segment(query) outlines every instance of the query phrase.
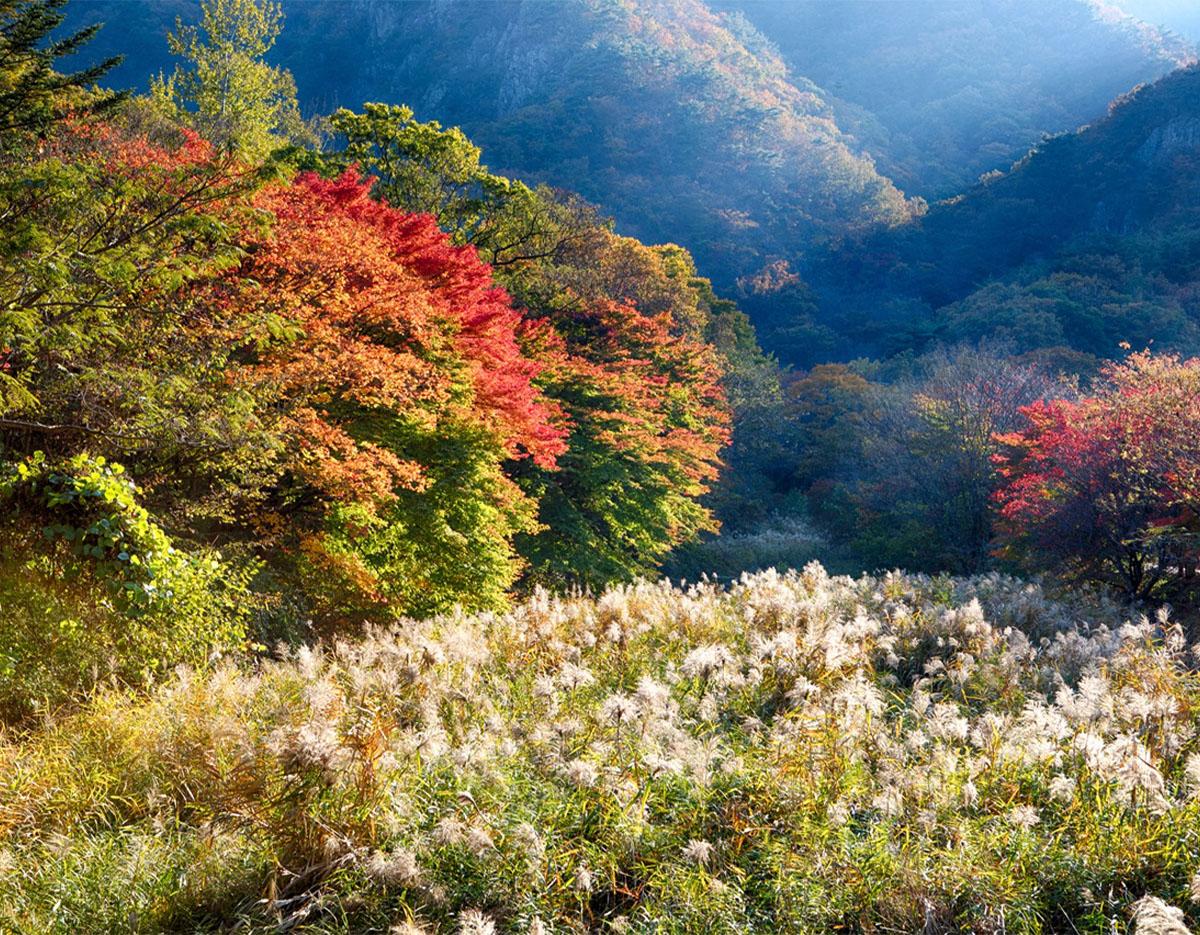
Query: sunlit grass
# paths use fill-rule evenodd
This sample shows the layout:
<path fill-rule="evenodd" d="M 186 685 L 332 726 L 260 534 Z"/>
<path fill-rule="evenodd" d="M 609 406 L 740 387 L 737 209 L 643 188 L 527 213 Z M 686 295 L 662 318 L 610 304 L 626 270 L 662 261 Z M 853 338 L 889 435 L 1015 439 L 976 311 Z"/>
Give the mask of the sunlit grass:
<path fill-rule="evenodd" d="M 729 589 L 640 584 L 593 599 L 536 597 L 507 615 L 451 616 L 371 633 L 358 640 L 204 673 L 182 671 L 146 697 L 112 691 L 0 747 L 0 932 L 279 931 L 1006 932 L 1121 932 L 1131 929 L 1135 902 L 1149 895 L 1193 913 L 1190 890 L 1200 863 L 1200 682 L 1181 632 L 1168 618 L 1127 621 L 1119 610 L 1085 594 L 1066 604 L 1012 579 L 830 578 L 815 564 L 798 573 L 752 575 Z"/>

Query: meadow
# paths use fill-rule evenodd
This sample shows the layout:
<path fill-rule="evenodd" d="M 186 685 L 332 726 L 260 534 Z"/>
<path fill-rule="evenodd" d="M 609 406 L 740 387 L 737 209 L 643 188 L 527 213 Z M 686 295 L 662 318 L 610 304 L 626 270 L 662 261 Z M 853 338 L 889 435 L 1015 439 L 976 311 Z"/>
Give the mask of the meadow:
<path fill-rule="evenodd" d="M 1164 611 L 1147 620 L 1084 590 L 1062 602 L 1035 585 L 1007 577 L 831 577 L 816 562 L 799 571 L 750 574 L 730 586 L 636 583 L 592 597 L 536 594 L 507 613 L 453 614 L 370 629 L 365 636 L 175 672 L 144 694 L 99 687 L 85 705 L 6 736 L 0 747 L 0 930 L 18 932 L 532 932 L 1181 932 L 1200 895 L 1200 676 L 1182 628 Z"/>

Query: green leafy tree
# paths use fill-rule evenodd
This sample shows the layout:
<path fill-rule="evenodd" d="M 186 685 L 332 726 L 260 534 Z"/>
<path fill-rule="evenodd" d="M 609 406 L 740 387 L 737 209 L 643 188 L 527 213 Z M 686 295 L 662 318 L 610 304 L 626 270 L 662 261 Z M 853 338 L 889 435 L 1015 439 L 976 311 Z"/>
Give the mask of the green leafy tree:
<path fill-rule="evenodd" d="M 262 445 L 245 395 L 228 386 L 222 372 L 237 348 L 214 336 L 213 321 L 197 317 L 180 289 L 239 262 L 238 230 L 255 219 L 247 200 L 261 177 L 191 134 L 160 144 L 130 136 L 114 124 L 90 123 L 55 134 L 45 142 L 43 158 L 0 160 L 0 209 L 8 220 L 0 232 L 0 453 L 23 456 L 42 449 L 54 458 L 100 450 L 135 469 L 139 477 L 185 478 L 192 495 L 177 502 L 192 509 L 205 487 L 199 479 L 229 470 L 239 474 L 260 458 Z"/>
<path fill-rule="evenodd" d="M 120 58 L 110 58 L 83 70 L 63 74 L 55 70 L 56 60 L 75 54 L 90 41 L 101 27 L 97 24 L 75 32 L 64 38 L 54 40 L 51 35 L 63 23 L 65 0 L 0 0 L 0 145 L 7 149 L 24 133 L 42 132 L 69 112 L 96 112 L 110 108 L 124 98 L 123 94 L 84 91 L 120 62 Z"/>
<path fill-rule="evenodd" d="M 280 6 L 268 0 L 204 0 L 200 25 L 186 25 L 177 20 L 176 31 L 167 35 L 171 52 L 184 60 L 169 77 L 160 76 L 152 82 L 151 95 L 154 101 L 219 146 L 226 146 L 249 158 L 258 159 L 287 144 L 313 145 L 317 140 L 314 130 L 301 118 L 294 79 L 289 71 L 269 65 L 264 59 L 279 35 L 283 18 Z"/>
<path fill-rule="evenodd" d="M 514 535 L 535 530 L 537 506 L 504 474 L 502 457 L 491 434 L 465 423 L 443 424 L 436 428 L 377 419 L 378 441 L 428 464 L 426 483 L 420 489 L 402 488 L 378 511 L 347 501 L 332 506 L 320 536 L 305 539 L 300 576 L 318 613 L 331 620 L 378 619 L 384 611 L 420 618 L 460 607 L 467 609 L 500 609 L 508 604 L 510 589 L 525 565 L 511 544 Z"/>
<path fill-rule="evenodd" d="M 728 441 L 728 407 L 720 385 L 720 362 L 712 348 L 690 337 L 672 334 L 669 315 L 644 316 L 634 307 L 600 299 L 586 303 L 564 296 L 571 304 L 539 311 L 556 330 L 542 335 L 546 345 L 539 349 L 546 366 L 539 380 L 547 397 L 559 404 L 571 421 L 567 447 L 555 472 L 522 463 L 515 466 L 518 483 L 537 500 L 543 529 L 516 539 L 531 567 L 528 581 L 556 587 L 565 583 L 592 587 L 653 573 L 673 548 L 719 526 L 710 508 L 701 501 L 718 475 L 719 453 Z"/>
<path fill-rule="evenodd" d="M 342 108 L 330 117 L 330 127 L 345 143 L 337 155 L 325 157 L 326 167 L 344 168 L 353 163 L 376 178 L 376 195 L 407 211 L 431 214 L 458 242 L 472 244 L 492 267 L 508 275 L 529 264 L 553 259 L 566 245 L 582 237 L 599 224 L 594 209 L 576 197 L 492 174 L 481 162 L 481 151 L 459 128 L 443 128 L 437 121 L 419 122 L 409 106 L 366 103 L 361 114 Z"/>

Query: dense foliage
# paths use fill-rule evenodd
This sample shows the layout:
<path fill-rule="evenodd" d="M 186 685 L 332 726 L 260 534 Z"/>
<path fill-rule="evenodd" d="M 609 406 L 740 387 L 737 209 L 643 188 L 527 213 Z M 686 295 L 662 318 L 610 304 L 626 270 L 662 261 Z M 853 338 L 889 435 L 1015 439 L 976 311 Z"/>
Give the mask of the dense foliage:
<path fill-rule="evenodd" d="M 375 175 L 375 195 L 395 204 L 434 215 L 455 239 L 478 249 L 539 327 L 528 333 L 527 349 L 544 367 L 536 383 L 571 424 L 566 449 L 555 471 L 535 462 L 514 466 L 517 483 L 540 504 L 539 529 L 518 536 L 518 549 L 531 565 L 526 580 L 553 586 L 567 583 L 594 586 L 652 571 L 672 548 L 716 527 L 711 509 L 699 501 L 717 475 L 718 455 L 727 441 L 725 399 L 730 396 L 739 414 L 747 405 L 737 385 L 773 369 L 761 353 L 743 316 L 730 303 L 720 303 L 680 247 L 649 248 L 632 239 L 616 237 L 590 207 L 573 196 L 494 175 L 480 161 L 481 152 L 459 131 L 416 121 L 408 108 L 368 104 L 360 114 L 342 108 L 332 117 L 331 126 L 345 137 L 346 149 L 318 160 L 323 166 L 360 165 Z"/>
<path fill-rule="evenodd" d="M 0 133 L 10 136 L 42 131 L 71 111 L 96 113 L 112 107 L 124 96 L 117 94 L 87 94 L 87 87 L 119 65 L 122 57 L 102 59 L 79 71 L 64 73 L 56 70 L 57 61 L 78 52 L 100 31 L 96 24 L 63 35 L 53 36 L 66 21 L 65 0 L 5 0 L 0 5 Z"/>
<path fill-rule="evenodd" d="M 206 375 L 187 366 L 195 340 L 184 304 L 164 297 L 238 263 L 237 228 L 249 219 L 247 196 L 257 182 L 256 173 L 213 151 L 210 145 L 185 131 L 162 143 L 105 123 L 66 124 L 32 159 L 29 150 L 10 148 L 0 164 L 6 222 L 0 235 L 3 274 L 0 278 L 0 344 L 5 349 L 0 381 L 5 447 L 26 453 L 36 448 L 71 451 L 99 438 L 125 456 L 136 453 L 168 461 L 186 451 L 218 447 L 240 430 L 232 411 L 218 419 L 194 421 L 192 390 Z"/>
<path fill-rule="evenodd" d="M 1007 448 L 1002 458 L 1005 485 L 999 492 L 1007 542 L 1037 566 L 1063 570 L 1075 578 L 1113 584 L 1133 598 L 1168 597 L 1188 605 L 1197 601 L 1197 570 L 1200 563 L 1200 435 L 1200 357 L 1185 361 L 1142 353 L 1107 368 L 1096 394 L 1079 400 L 1036 403 L 1022 410 L 1027 425 L 999 439 Z"/>
<path fill-rule="evenodd" d="M 406 214 L 368 197 L 370 185 L 349 172 L 329 181 L 310 174 L 250 191 L 256 175 L 192 136 L 161 146 L 118 126 L 98 125 L 64 132 L 69 145 L 53 163 L 14 164 L 14 172 L 55 173 L 78 190 L 102 164 L 115 180 L 127 165 L 130 191 L 115 213 L 93 214 L 86 198 L 44 197 L 28 207 L 26 231 L 13 230 L 17 245 L 64 249 L 47 229 L 65 228 L 86 245 L 103 243 L 104 264 L 75 248 L 68 254 L 80 272 L 64 277 L 39 251 L 13 248 L 14 313 L 9 316 L 6 443 L 13 450 L 107 451 L 152 480 L 151 491 L 181 529 L 273 550 L 298 562 L 299 580 L 320 582 L 311 599 L 336 619 L 383 601 L 396 612 L 425 613 L 462 602 L 478 608 L 500 603 L 522 567 L 512 539 L 520 531 L 537 541 L 527 552 L 539 576 L 561 573 L 534 533 L 579 538 L 576 548 L 611 557 L 578 577 L 589 584 L 649 568 L 666 550 L 712 522 L 694 501 L 714 475 L 725 419 L 718 360 L 697 337 L 674 333 L 667 313 L 643 314 L 632 305 L 589 296 L 587 310 L 564 306 L 557 316 L 518 312 L 471 246 L 453 246 L 430 217 Z M 586 534 L 577 529 L 574 509 L 547 502 L 535 522 L 541 497 L 574 483 L 596 518 Z M 119 189 L 95 176 L 96 198 L 113 199 Z M 80 228 L 77 212 L 103 229 Z"/>
<path fill-rule="evenodd" d="M 17 721 L 36 707 L 55 706 L 71 699 L 76 690 L 110 677 L 137 683 L 186 662 L 203 664 L 226 652 L 244 649 L 249 615 L 248 584 L 253 568 L 230 566 L 212 549 L 179 550 L 138 500 L 138 491 L 119 465 L 108 465 L 103 458 L 75 457 L 55 465 L 40 456 L 5 465 L 0 480 L 0 502 L 5 514 L 0 569 L 0 719 Z"/>
<path fill-rule="evenodd" d="M 384 601 L 398 612 L 425 613 L 460 602 L 480 608 L 500 603 L 520 568 L 510 546 L 513 532 L 530 526 L 532 509 L 501 471 L 501 462 L 527 456 L 551 470 L 563 448 L 557 415 L 532 384 L 539 366 L 524 355 L 518 340 L 526 326 L 472 249 L 453 247 L 429 217 L 403 214 L 369 198 L 369 185 L 349 173 L 331 182 L 303 174 L 290 185 L 268 187 L 254 201 L 275 219 L 265 240 L 247 246 L 249 257 L 226 282 L 217 282 L 211 302 L 241 310 L 235 327 L 249 326 L 240 339 L 259 344 L 253 358 L 234 375 L 278 421 L 274 430 L 286 451 L 264 526 L 297 528 L 304 565 L 319 575 L 303 574 L 317 603 L 346 592 Z"/>
<path fill-rule="evenodd" d="M 339 627 L 373 617 L 501 608 L 516 584 L 599 585 L 653 570 L 673 547 L 717 526 L 710 507 L 699 502 L 715 478 L 729 432 L 724 376 L 735 353 L 769 370 L 739 312 L 716 299 L 679 248 L 652 249 L 618 237 L 580 200 L 489 175 L 467 138 L 386 108 L 337 115 L 348 151 L 323 155 L 278 149 L 275 110 L 241 107 L 257 90 L 201 67 L 176 111 L 156 99 L 134 102 L 105 118 L 66 115 L 33 133 L 13 133 L 0 161 L 4 198 L 0 394 L 0 459 L 12 467 L 37 458 L 65 473 L 96 458 L 115 460 L 139 482 L 149 524 L 161 524 L 184 550 L 221 547 L 250 591 L 236 621 L 253 612 L 261 637 L 296 636 L 307 626 Z M 253 76 L 276 24 L 272 8 L 215 0 L 205 8 L 207 40 L 189 32 L 192 61 L 220 60 L 229 37 L 247 44 L 237 68 Z M 228 106 L 238 119 L 218 131 L 220 149 L 191 129 Z M 632 258 L 594 280 L 604 255 Z M 294 172 L 288 161 L 314 164 L 325 173 Z M 89 680 L 62 678 L 65 693 Z M 399 150 L 371 155 L 371 143 Z M 497 274 L 523 299 L 516 305 Z"/>

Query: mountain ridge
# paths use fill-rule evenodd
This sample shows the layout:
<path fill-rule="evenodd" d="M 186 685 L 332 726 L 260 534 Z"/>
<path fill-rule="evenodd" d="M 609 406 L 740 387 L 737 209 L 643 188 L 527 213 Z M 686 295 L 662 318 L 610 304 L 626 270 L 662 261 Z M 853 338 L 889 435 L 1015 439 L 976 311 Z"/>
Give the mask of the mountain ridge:
<path fill-rule="evenodd" d="M 721 293 L 738 298 L 782 359 L 800 364 L 834 353 L 918 346 L 940 327 L 935 310 L 966 298 L 988 276 L 977 255 L 954 260 L 979 240 L 971 230 L 931 235 L 954 210 L 935 204 L 936 219 L 921 225 L 925 202 L 911 191 L 971 198 L 977 173 L 1006 178 L 1030 150 L 1062 145 L 1043 139 L 1097 123 L 1111 100 L 1194 56 L 1190 46 L 1097 0 L 1050 0 L 1034 9 L 1015 0 L 984 0 L 898 6 L 862 0 L 750 3 L 744 0 L 582 0 L 549 5 L 525 0 L 303 3 L 284 0 L 285 27 L 273 59 L 292 70 L 310 111 L 377 100 L 409 104 L 420 118 L 463 127 L 496 173 L 578 192 L 615 218 L 619 230 L 647 242 L 679 242 L 690 250 Z M 105 55 L 131 43 L 123 76 L 154 74 L 170 62 L 162 35 L 176 17 L 195 19 L 194 0 L 163 0 L 135 5 L 111 0 L 75 0 L 77 24 L 110 18 L 94 54 Z M 868 270 L 867 283 L 877 281 L 880 259 L 863 259 L 864 242 L 891 250 L 915 239 L 931 244 L 945 239 L 945 257 L 922 257 L 923 265 L 963 267 L 968 280 L 953 285 L 953 270 L 920 286 L 914 273 L 880 304 L 868 290 L 849 289 L 829 265 Z M 1161 146 L 1187 145 L 1189 129 L 1164 130 Z M 1019 244 L 1030 236 L 1012 223 L 1004 233 Z M 1111 220 L 1115 201 L 1095 206 Z M 131 10 L 149 24 L 132 29 Z M 798 275 L 817 287 L 811 295 Z"/>
<path fill-rule="evenodd" d="M 1076 131 L 1049 138 L 1006 172 L 982 181 L 961 196 L 932 205 L 924 218 L 829 253 L 812 272 L 825 310 L 839 308 L 837 327 L 860 332 L 873 349 L 890 329 L 905 333 L 900 342 L 919 347 L 928 340 L 971 340 L 999 336 L 1025 350 L 1059 344 L 1100 356 L 1115 355 L 1119 341 L 1192 349 L 1200 345 L 1200 68 L 1192 65 L 1117 99 L 1106 116 Z"/>

